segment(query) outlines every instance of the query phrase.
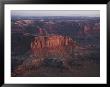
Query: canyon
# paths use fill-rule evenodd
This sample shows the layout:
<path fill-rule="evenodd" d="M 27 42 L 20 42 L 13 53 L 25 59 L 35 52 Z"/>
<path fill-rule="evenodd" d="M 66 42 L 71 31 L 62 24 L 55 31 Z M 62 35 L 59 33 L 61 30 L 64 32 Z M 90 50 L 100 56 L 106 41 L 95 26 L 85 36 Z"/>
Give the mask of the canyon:
<path fill-rule="evenodd" d="M 41 18 L 31 19 L 25 19 L 19 18 L 21 19 L 16 19 L 16 18 L 12 20 L 11 33 L 11 62 L 12 60 L 11 69 L 11 75 L 14 76 L 34 76 L 32 77 L 39 76 L 89 76 L 99 76 L 100 66 L 100 22 L 99 18 L 87 18 L 81 19 L 80 17 L 76 19 L 74 17 L 73 19 L 67 18 L 54 18 L 54 16 L 52 20 L 50 16 L 49 18 L 39 19 Z"/>

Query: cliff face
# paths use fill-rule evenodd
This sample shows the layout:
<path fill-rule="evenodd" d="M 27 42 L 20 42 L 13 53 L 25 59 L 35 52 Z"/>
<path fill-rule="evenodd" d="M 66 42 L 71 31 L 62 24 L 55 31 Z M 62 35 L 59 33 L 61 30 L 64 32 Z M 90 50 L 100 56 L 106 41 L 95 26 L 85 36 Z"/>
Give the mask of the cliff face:
<path fill-rule="evenodd" d="M 67 60 L 65 59 L 71 58 L 70 54 L 73 54 L 74 49 L 76 46 L 75 42 L 69 37 L 65 36 L 57 35 L 52 35 L 48 36 L 43 36 L 35 37 L 34 41 L 32 42 L 31 43 L 31 49 L 34 56 L 39 59 L 51 58 L 52 57 L 59 58 L 65 61 Z"/>
<path fill-rule="evenodd" d="M 39 48 L 37 49 L 42 48 L 46 48 L 44 47 L 50 48 L 54 48 L 60 46 L 65 46 L 69 45 L 74 46 L 74 42 L 73 41 L 70 37 L 58 35 L 51 35 L 49 36 L 43 36 L 35 37 L 34 41 L 31 43 L 31 47 L 32 49 L 36 49 Z"/>

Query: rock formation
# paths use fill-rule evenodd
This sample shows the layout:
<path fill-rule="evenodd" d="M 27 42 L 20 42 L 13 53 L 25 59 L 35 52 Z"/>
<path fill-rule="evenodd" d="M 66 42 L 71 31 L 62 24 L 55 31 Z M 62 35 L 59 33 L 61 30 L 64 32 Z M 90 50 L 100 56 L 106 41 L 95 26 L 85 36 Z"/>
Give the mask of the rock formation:
<path fill-rule="evenodd" d="M 71 70 L 71 69 L 68 64 L 68 63 L 72 57 L 71 54 L 74 54 L 74 49 L 76 46 L 75 42 L 69 37 L 65 36 L 57 35 L 51 35 L 49 36 L 41 36 L 35 37 L 33 41 L 32 40 L 31 44 L 32 56 L 34 57 L 28 58 L 26 58 L 28 59 L 24 61 L 22 65 L 18 66 L 18 67 L 14 72 L 17 74 L 15 75 L 20 75 L 22 73 L 30 73 L 28 72 L 35 70 L 33 71 L 37 71 L 37 68 L 44 63 L 45 63 L 45 59 L 46 60 L 48 61 L 49 58 L 52 59 L 53 64 L 54 63 L 54 65 L 50 63 L 48 64 L 54 66 L 59 66 L 59 64 L 60 64 L 66 68 L 70 70 Z M 57 61 L 55 60 L 59 61 L 61 62 L 54 62 L 53 61 Z"/>

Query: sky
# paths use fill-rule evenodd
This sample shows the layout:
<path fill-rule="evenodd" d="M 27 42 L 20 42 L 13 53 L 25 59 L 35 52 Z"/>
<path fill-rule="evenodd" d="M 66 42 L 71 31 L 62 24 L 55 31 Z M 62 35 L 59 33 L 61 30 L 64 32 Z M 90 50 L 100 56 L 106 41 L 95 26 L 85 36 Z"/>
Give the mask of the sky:
<path fill-rule="evenodd" d="M 44 10 L 12 10 L 11 13 L 12 16 L 86 16 L 95 17 L 99 17 L 100 15 L 100 11 L 96 10 L 66 10 L 68 11 L 64 10 L 59 10 L 61 11 L 55 10 L 49 10 L 51 11 L 47 10 L 48 11 Z"/>

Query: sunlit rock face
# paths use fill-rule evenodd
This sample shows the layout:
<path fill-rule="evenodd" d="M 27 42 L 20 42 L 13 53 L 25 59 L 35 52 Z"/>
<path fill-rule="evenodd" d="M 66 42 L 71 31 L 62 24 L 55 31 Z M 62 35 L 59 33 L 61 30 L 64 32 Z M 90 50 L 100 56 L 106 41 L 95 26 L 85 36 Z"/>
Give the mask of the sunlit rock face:
<path fill-rule="evenodd" d="M 31 43 L 31 47 L 32 51 L 34 54 L 38 54 L 39 51 L 43 49 L 43 50 L 47 49 L 46 52 L 51 50 L 52 52 L 52 49 L 54 54 L 54 50 L 61 50 L 63 47 L 64 51 L 66 48 L 71 48 L 68 50 L 72 51 L 70 50 L 74 48 L 76 44 L 74 42 L 70 37 L 58 35 L 51 35 L 49 36 L 41 36 L 35 37 L 34 41 Z"/>
<path fill-rule="evenodd" d="M 54 48 L 58 46 L 65 46 L 69 45 L 74 46 L 74 42 L 73 41 L 70 37 L 58 35 L 52 35 L 50 36 L 43 36 L 35 37 L 34 41 L 31 43 L 31 47 L 32 49 L 43 48 L 47 47 L 48 48 Z"/>
<path fill-rule="evenodd" d="M 65 36 L 57 35 L 51 35 L 49 36 L 41 36 L 35 37 L 34 41 L 31 43 L 31 49 L 34 56 L 38 59 L 44 60 L 46 58 L 51 58 L 55 57 L 64 61 L 66 61 L 73 56 L 70 56 L 70 54 L 73 54 L 74 50 L 74 49 L 76 46 L 75 42 L 69 37 Z"/>

